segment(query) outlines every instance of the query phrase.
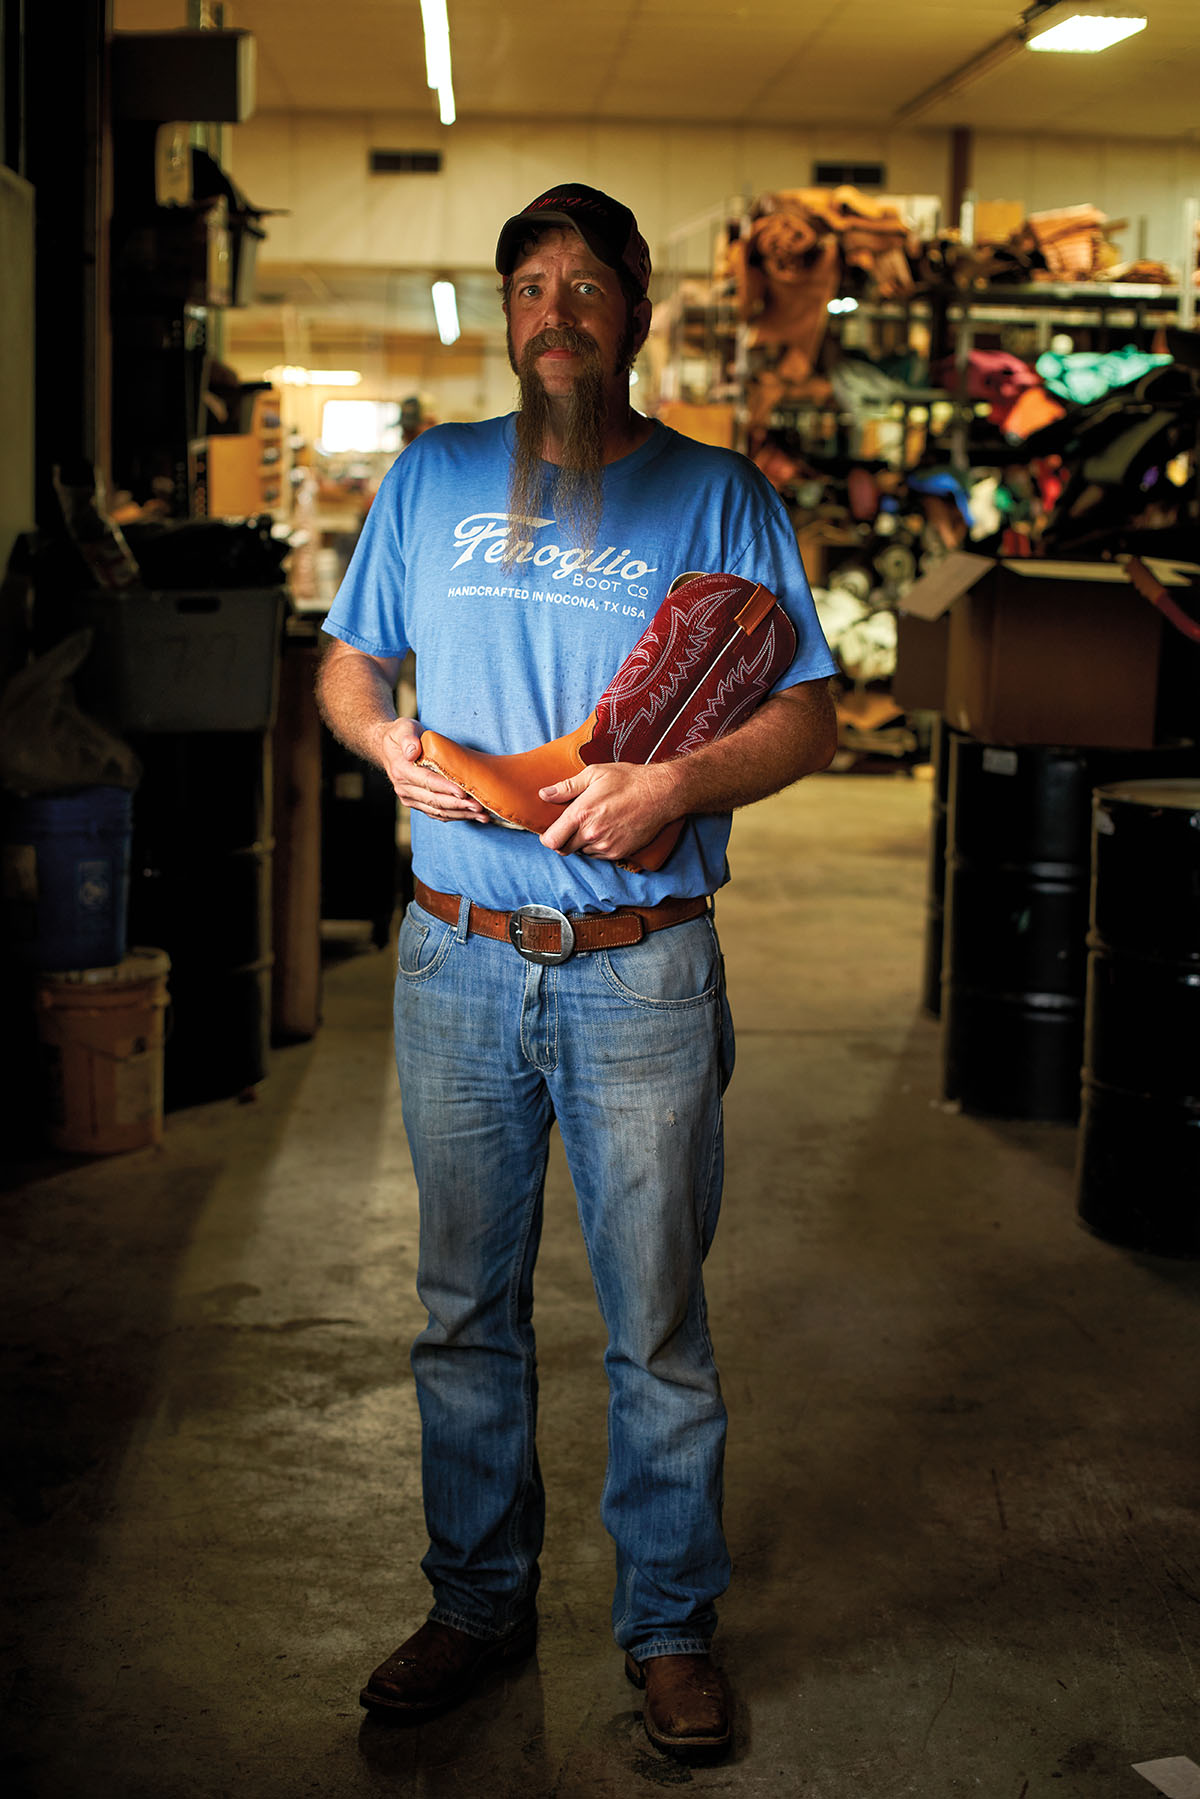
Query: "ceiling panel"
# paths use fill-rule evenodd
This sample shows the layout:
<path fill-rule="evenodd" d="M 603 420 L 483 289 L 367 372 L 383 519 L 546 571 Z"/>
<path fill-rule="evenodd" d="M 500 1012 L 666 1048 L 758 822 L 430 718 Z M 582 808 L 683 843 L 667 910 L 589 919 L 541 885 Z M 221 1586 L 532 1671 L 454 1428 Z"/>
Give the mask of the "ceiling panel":
<path fill-rule="evenodd" d="M 895 114 L 1018 26 L 1022 0 L 762 0 L 723 6 L 718 0 L 558 0 L 449 0 L 458 116 L 586 120 L 655 119 L 733 124 L 793 125 L 808 122 L 887 125 Z M 924 126 L 970 125 L 991 130 L 1200 139 L 1200 0 L 1145 0 L 1149 29 L 1100 56 L 1048 57 L 1021 51 L 996 70 L 927 107 L 910 122 Z M 254 32 L 258 43 L 260 111 L 437 112 L 425 83 L 419 0 L 227 0 L 226 19 Z M 117 28 L 165 28 L 187 22 L 187 0 L 114 0 Z"/>
<path fill-rule="evenodd" d="M 965 88 L 962 93 L 924 111 L 922 124 L 969 123 L 977 128 L 1036 132 L 1197 139 L 1200 120 L 1196 81 L 1200 75 L 1200 0 L 1147 0 L 1148 29 L 1099 55 L 1050 55 L 1022 52 Z"/>

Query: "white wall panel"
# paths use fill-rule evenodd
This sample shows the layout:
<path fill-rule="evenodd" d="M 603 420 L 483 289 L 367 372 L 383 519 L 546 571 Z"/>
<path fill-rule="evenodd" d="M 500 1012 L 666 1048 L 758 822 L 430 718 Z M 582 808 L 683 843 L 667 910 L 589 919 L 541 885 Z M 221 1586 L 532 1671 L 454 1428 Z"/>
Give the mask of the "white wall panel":
<path fill-rule="evenodd" d="M 262 260 L 332 262 L 456 269 L 488 267 L 499 221 L 557 180 L 584 180 L 630 201 L 660 265 L 668 232 L 726 200 L 780 186 L 808 185 L 814 158 L 882 159 L 893 193 L 944 193 L 948 182 L 949 139 L 940 131 L 674 125 L 603 123 L 576 126 L 525 121 L 468 121 L 447 129 L 431 124 L 427 115 L 263 114 L 232 131 L 231 163 L 236 179 L 255 205 L 290 207 L 291 218 L 271 220 Z M 1146 140 L 1072 139 L 979 134 L 974 146 L 974 185 L 980 199 L 1009 199 L 1033 211 L 1091 201 L 1113 217 L 1147 218 L 1147 255 L 1176 258 L 1183 198 L 1200 190 L 1200 146 Z M 442 175 L 369 176 L 366 168 L 369 148 L 441 148 L 445 159 Z M 1138 249 L 1135 228 L 1122 243 L 1130 256 Z"/>
<path fill-rule="evenodd" d="M 514 210 L 511 150 L 505 129 L 493 135 L 477 129 L 459 137 L 456 127 L 444 135 L 444 197 L 441 214 L 445 260 L 454 268 L 489 265 L 500 223 Z M 526 198 L 541 190 L 532 188 Z M 430 178 L 430 185 L 437 185 L 436 178 Z"/>
<path fill-rule="evenodd" d="M 1033 144 L 1024 137 L 989 136 L 976 138 L 974 145 L 972 179 L 979 200 L 1004 200 L 1020 204 L 1028 210 L 1036 209 L 1025 199 L 1034 189 L 1032 170 Z"/>
<path fill-rule="evenodd" d="M 1030 212 L 1090 202 L 1114 219 L 1129 219 L 1129 229 L 1115 240 L 1128 257 L 1138 254 L 1138 220 L 1145 219 L 1145 254 L 1161 260 L 1179 261 L 1183 201 L 1190 194 L 1200 193 L 1200 145 L 1114 138 L 1025 138 L 980 133 L 974 146 L 974 185 L 980 199 L 1007 199 L 1021 203 Z"/>
<path fill-rule="evenodd" d="M 294 249 L 305 259 L 317 262 L 341 259 L 356 262 L 372 259 L 368 247 L 368 194 L 365 120 L 359 115 L 325 115 L 318 122 L 297 117 L 293 122 L 292 141 L 294 226 L 299 239 Z"/>
<path fill-rule="evenodd" d="M 248 200 L 257 207 L 285 209 L 286 216 L 267 219 L 268 240 L 260 252 L 261 256 L 278 260 L 300 260 L 300 252 L 293 247 L 302 228 L 302 219 L 297 217 L 298 210 L 306 215 L 307 207 L 300 207 L 292 155 L 292 143 L 300 128 L 289 116 L 280 114 L 268 119 L 265 115 L 227 130 L 223 162 Z"/>

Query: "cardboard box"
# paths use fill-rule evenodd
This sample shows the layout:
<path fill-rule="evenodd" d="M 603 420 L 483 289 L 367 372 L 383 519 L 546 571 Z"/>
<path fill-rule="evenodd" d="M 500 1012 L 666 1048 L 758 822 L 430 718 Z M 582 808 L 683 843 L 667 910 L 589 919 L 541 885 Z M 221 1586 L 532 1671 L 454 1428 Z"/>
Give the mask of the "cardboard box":
<path fill-rule="evenodd" d="M 256 100 L 256 39 L 248 30 L 175 28 L 158 31 L 114 31 L 111 42 L 113 113 L 119 120 L 133 120 L 242 123 L 254 115 Z"/>
<path fill-rule="evenodd" d="M 901 611 L 897 617 L 896 665 L 891 684 L 891 691 L 897 702 L 906 711 L 943 712 L 945 701 L 950 629 L 949 615 L 929 621 Z"/>
<path fill-rule="evenodd" d="M 949 725 L 985 741 L 1073 746 L 1151 747 L 1155 744 L 1162 616 L 1133 589 L 1120 565 L 1026 560 L 1000 561 L 955 551 L 912 586 L 902 602 L 907 619 L 944 628 L 947 676 L 940 706 Z M 1189 587 L 1200 568 L 1157 560 L 1149 565 L 1163 585 Z M 903 664 L 905 649 L 917 654 L 901 632 L 894 692 L 911 692 Z M 924 645 L 925 675 L 915 668 L 914 681 L 930 678 L 935 642 Z M 932 705 L 928 687 L 922 688 L 925 705 Z"/>

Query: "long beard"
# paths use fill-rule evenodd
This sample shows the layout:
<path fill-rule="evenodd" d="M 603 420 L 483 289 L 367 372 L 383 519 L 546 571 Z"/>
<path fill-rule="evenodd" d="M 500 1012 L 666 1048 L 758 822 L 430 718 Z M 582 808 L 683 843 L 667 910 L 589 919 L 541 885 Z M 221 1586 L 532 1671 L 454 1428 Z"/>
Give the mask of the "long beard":
<path fill-rule="evenodd" d="M 516 442 L 509 484 L 509 508 L 515 519 L 534 517 L 547 503 L 558 526 L 589 555 L 596 549 L 603 510 L 604 430 L 607 410 L 600 353 L 592 340 L 568 327 L 547 329 L 530 340 L 516 369 L 521 395 L 516 420 Z M 567 348 L 585 360 L 569 397 L 558 462 L 549 483 L 542 453 L 552 422 L 557 430 L 564 423 L 557 413 L 552 420 L 551 403 L 535 367 L 537 357 L 549 348 Z M 515 526 L 509 537 L 503 566 L 511 567 L 516 563 L 520 535 Z"/>

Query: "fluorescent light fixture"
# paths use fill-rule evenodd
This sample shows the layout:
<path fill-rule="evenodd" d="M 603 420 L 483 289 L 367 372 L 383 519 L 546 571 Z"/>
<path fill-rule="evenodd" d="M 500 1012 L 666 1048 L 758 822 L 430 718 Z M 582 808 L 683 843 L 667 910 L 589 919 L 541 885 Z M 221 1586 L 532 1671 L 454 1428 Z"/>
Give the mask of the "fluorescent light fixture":
<path fill-rule="evenodd" d="M 1062 0 L 1037 15 L 1027 26 L 1026 48 L 1039 52 L 1096 53 L 1143 30 L 1147 23 L 1146 17 L 1127 14 L 1125 10 L 1128 0 Z"/>
<path fill-rule="evenodd" d="M 451 281 L 441 280 L 433 283 L 431 291 L 439 338 L 444 345 L 453 344 L 460 337 L 460 331 L 455 288 Z"/>
<path fill-rule="evenodd" d="M 420 0 L 425 40 L 425 49 L 428 87 L 438 93 L 440 121 L 446 125 L 454 123 L 456 115 L 453 91 L 449 29 L 446 0 Z"/>
<path fill-rule="evenodd" d="M 360 384 L 363 378 L 361 372 L 356 370 L 312 370 L 296 366 L 288 365 L 271 369 L 266 372 L 267 378 L 287 386 L 305 387 L 312 386 L 351 387 Z"/>

